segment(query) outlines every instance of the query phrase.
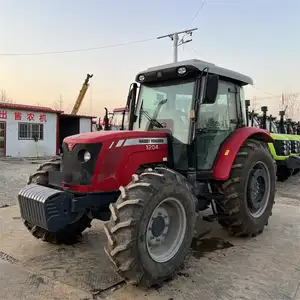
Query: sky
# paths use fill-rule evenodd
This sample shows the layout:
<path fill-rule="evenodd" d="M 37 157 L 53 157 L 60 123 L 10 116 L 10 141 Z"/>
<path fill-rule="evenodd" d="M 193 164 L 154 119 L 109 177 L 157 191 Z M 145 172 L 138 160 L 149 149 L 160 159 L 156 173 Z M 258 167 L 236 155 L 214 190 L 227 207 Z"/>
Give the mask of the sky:
<path fill-rule="evenodd" d="M 87 73 L 94 74 L 89 88 L 79 113 L 98 116 L 103 116 L 105 107 L 111 108 L 124 106 L 129 86 L 134 80 L 137 73 L 149 67 L 172 62 L 173 58 L 172 42 L 169 38 L 157 40 L 158 36 L 197 27 L 192 37 L 194 41 L 179 47 L 179 60 L 195 58 L 209 61 L 221 66 L 243 73 L 253 78 L 255 87 L 245 87 L 246 98 L 254 100 L 258 108 L 262 105 L 268 105 L 272 111 L 278 112 L 281 93 L 300 93 L 300 0 L 207 0 L 194 20 L 195 15 L 201 6 L 203 1 L 190 0 L 186 1 L 162 0 L 143 1 L 137 0 L 88 0 L 0 0 L 0 90 L 5 90 L 8 96 L 16 103 L 57 107 L 60 98 L 63 110 L 71 111 Z M 154 38 L 150 41 L 137 43 L 119 47 L 103 48 L 98 50 L 46 55 L 7 55 L 42 52 L 58 52 L 68 50 L 100 47 L 143 40 Z"/>

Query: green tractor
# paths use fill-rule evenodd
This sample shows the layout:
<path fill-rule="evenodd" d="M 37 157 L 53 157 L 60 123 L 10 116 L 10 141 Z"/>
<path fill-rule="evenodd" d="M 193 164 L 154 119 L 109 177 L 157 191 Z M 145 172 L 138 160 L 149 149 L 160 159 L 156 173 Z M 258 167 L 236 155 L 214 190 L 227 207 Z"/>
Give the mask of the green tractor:
<path fill-rule="evenodd" d="M 285 111 L 279 111 L 280 119 L 277 127 L 279 132 L 283 134 L 289 139 L 291 146 L 291 152 L 290 157 L 291 155 L 294 159 L 298 159 L 300 152 L 300 135 L 298 135 L 296 130 L 293 128 L 293 124 L 292 119 L 288 118 L 289 119 L 284 120 Z M 288 171 L 293 175 L 299 173 L 300 169 L 300 167 L 295 167 L 297 168 L 291 169 Z"/>
<path fill-rule="evenodd" d="M 268 143 L 269 149 L 277 165 L 277 180 L 283 182 L 287 180 L 291 175 L 296 173 L 300 168 L 300 160 L 298 148 L 298 141 L 293 140 L 293 135 L 289 135 L 285 133 L 286 131 L 281 130 L 277 129 L 284 123 L 280 122 L 278 128 L 272 119 L 273 116 L 267 117 L 267 113 L 268 109 L 266 105 L 261 108 L 263 115 L 260 117 L 253 112 L 249 113 L 250 100 L 246 100 L 246 106 L 247 114 L 249 118 L 248 125 L 254 127 L 258 127 L 262 129 L 268 130 L 273 139 L 274 139 L 274 143 Z M 282 111 L 279 115 L 284 115 Z"/>

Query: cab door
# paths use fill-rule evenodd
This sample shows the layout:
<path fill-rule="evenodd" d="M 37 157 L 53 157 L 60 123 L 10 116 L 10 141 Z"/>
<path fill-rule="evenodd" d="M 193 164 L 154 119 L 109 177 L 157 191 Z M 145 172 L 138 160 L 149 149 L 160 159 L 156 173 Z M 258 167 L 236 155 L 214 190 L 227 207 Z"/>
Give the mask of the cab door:
<path fill-rule="evenodd" d="M 220 80 L 219 82 L 217 98 L 214 104 L 201 104 L 198 113 L 196 128 L 195 143 L 196 141 L 196 167 L 198 171 L 205 170 L 210 170 L 212 169 L 219 150 L 222 144 L 234 131 L 239 123 L 240 119 L 238 117 L 241 113 L 240 101 L 236 101 L 239 99 L 239 89 L 233 83 Z"/>

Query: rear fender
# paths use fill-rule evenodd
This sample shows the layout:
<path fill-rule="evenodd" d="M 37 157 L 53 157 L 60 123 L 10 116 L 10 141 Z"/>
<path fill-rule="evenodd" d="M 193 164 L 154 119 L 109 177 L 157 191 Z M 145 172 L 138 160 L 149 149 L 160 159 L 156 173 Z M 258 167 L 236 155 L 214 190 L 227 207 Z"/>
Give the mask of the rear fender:
<path fill-rule="evenodd" d="M 222 146 L 219 153 L 218 159 L 213 171 L 213 180 L 226 181 L 229 177 L 232 165 L 239 150 L 245 141 L 249 138 L 262 141 L 268 143 L 273 143 L 273 139 L 268 131 L 259 128 L 251 127 L 243 127 L 245 128 L 240 128 L 235 131 L 225 142 Z"/>

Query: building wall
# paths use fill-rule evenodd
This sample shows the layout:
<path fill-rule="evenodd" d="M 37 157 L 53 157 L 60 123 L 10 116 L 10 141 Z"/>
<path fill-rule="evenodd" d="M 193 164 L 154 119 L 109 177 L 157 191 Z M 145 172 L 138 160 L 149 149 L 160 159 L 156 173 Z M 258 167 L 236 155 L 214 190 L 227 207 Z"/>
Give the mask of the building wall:
<path fill-rule="evenodd" d="M 57 117 L 56 113 L 50 113 L 23 111 L 19 110 L 5 109 L 0 109 L 0 120 L 6 122 L 6 156 L 19 157 L 30 157 L 53 156 L 56 154 L 56 132 L 57 130 L 56 125 Z M 44 128 L 43 133 L 43 139 L 36 142 L 33 139 L 29 140 L 19 139 L 19 123 L 34 123 L 43 124 Z M 6 118 L 2 118 L 3 116 L 3 111 L 6 111 Z M 34 118 L 32 121 L 32 117 Z"/>
<path fill-rule="evenodd" d="M 91 122 L 92 122 L 91 118 L 80 118 L 80 133 L 91 132 Z"/>

